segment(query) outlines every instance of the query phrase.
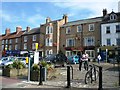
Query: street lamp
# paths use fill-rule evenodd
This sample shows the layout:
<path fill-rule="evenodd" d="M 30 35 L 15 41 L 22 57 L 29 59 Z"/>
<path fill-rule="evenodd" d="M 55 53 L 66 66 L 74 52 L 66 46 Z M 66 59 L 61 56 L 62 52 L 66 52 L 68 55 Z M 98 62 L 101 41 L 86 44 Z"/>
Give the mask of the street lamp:
<path fill-rule="evenodd" d="M 106 49 L 106 64 L 107 62 L 107 55 L 108 49 Z"/>

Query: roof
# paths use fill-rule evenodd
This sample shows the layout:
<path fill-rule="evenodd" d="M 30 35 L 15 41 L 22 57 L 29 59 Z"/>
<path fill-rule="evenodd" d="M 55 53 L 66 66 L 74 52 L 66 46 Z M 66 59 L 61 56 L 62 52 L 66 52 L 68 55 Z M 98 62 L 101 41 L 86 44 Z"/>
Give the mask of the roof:
<path fill-rule="evenodd" d="M 85 19 L 81 20 L 73 21 L 67 23 L 62 26 L 63 27 L 74 25 L 82 24 L 87 23 L 95 22 L 102 21 L 102 17 L 96 17 L 94 18 Z"/>
<path fill-rule="evenodd" d="M 36 27 L 38 28 L 34 28 L 27 32 L 27 30 L 22 34 L 24 35 L 35 34 L 39 34 L 40 32 L 40 27 Z"/>
<path fill-rule="evenodd" d="M 14 38 L 19 37 L 25 32 L 23 31 L 18 32 L 20 33 L 14 32 L 7 35 L 4 34 L 4 36 L 3 34 L 1 39 L 3 40 L 4 39 L 10 39 Z"/>

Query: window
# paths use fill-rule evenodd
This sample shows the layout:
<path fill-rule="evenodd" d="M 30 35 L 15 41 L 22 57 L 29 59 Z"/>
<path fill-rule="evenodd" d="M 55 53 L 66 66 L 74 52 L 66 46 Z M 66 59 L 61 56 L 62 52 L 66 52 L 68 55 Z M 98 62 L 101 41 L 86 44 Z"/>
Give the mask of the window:
<path fill-rule="evenodd" d="M 80 26 L 77 26 L 77 32 L 82 32 L 82 25 L 78 25 Z"/>
<path fill-rule="evenodd" d="M 120 32 L 120 25 L 116 25 L 116 33 L 119 32 Z"/>
<path fill-rule="evenodd" d="M 4 50 L 4 45 L 2 45 L 2 50 Z"/>
<path fill-rule="evenodd" d="M 36 44 L 34 43 L 32 43 L 32 49 L 35 49 Z"/>
<path fill-rule="evenodd" d="M 112 45 L 111 44 L 111 39 L 107 39 L 106 41 L 108 46 Z"/>
<path fill-rule="evenodd" d="M 93 37 L 87 37 L 85 38 L 84 39 L 84 45 L 87 46 L 95 46 L 95 38 Z"/>
<path fill-rule="evenodd" d="M 46 38 L 46 46 L 53 46 L 53 40 L 50 38 Z"/>
<path fill-rule="evenodd" d="M 107 26 L 106 29 L 106 34 L 110 33 L 110 26 Z"/>
<path fill-rule="evenodd" d="M 11 38 L 9 41 L 10 45 L 12 42 Z"/>
<path fill-rule="evenodd" d="M 52 34 L 53 32 L 53 26 L 47 26 L 46 29 L 46 34 Z"/>
<path fill-rule="evenodd" d="M 89 31 L 94 31 L 94 24 L 89 24 Z"/>
<path fill-rule="evenodd" d="M 116 45 L 120 46 L 120 38 L 117 38 L 116 41 Z"/>
<path fill-rule="evenodd" d="M 12 50 L 12 45 L 9 45 L 9 50 Z"/>
<path fill-rule="evenodd" d="M 24 43 L 24 49 L 27 49 L 27 43 Z"/>
<path fill-rule="evenodd" d="M 46 50 L 46 56 L 53 54 L 53 50 L 52 49 L 50 50 Z"/>
<path fill-rule="evenodd" d="M 71 30 L 70 26 L 69 28 L 68 26 L 66 29 L 66 34 L 69 34 Z"/>
<path fill-rule="evenodd" d="M 27 42 L 27 36 L 24 36 L 24 42 Z"/>
<path fill-rule="evenodd" d="M 18 43 L 18 38 L 16 38 L 15 42 Z"/>
<path fill-rule="evenodd" d="M 95 56 L 95 51 L 93 50 L 85 50 L 85 51 L 89 56 L 89 58 L 94 58 Z"/>
<path fill-rule="evenodd" d="M 33 35 L 33 41 L 36 41 L 36 35 Z"/>
<path fill-rule="evenodd" d="M 2 40 L 2 44 L 4 44 L 4 40 Z"/>
<path fill-rule="evenodd" d="M 18 45 L 16 43 L 15 48 L 15 50 L 18 50 Z"/>
<path fill-rule="evenodd" d="M 117 19 L 117 15 L 113 14 L 110 15 L 110 20 L 116 20 Z"/>
<path fill-rule="evenodd" d="M 67 47 L 71 46 L 75 46 L 75 39 L 71 38 L 70 38 L 66 40 L 66 45 Z"/>
<path fill-rule="evenodd" d="M 6 40 L 6 44 L 8 44 L 8 40 Z"/>
<path fill-rule="evenodd" d="M 72 56 L 73 54 L 73 52 L 71 51 L 66 51 L 66 56 Z"/>

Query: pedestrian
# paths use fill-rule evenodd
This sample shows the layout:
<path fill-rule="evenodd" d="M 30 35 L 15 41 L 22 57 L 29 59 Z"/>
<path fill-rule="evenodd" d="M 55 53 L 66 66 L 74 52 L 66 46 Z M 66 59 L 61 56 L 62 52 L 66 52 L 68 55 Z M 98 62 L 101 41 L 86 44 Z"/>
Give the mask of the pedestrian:
<path fill-rule="evenodd" d="M 99 53 L 97 57 L 98 63 L 99 65 L 100 63 L 101 57 Z"/>
<path fill-rule="evenodd" d="M 82 56 L 82 61 L 84 61 L 84 69 L 87 70 L 88 70 L 88 61 L 89 55 L 85 52 Z"/>
<path fill-rule="evenodd" d="M 81 72 L 82 63 L 81 54 L 80 53 L 77 54 L 79 58 L 78 60 L 79 62 L 79 69 Z"/>

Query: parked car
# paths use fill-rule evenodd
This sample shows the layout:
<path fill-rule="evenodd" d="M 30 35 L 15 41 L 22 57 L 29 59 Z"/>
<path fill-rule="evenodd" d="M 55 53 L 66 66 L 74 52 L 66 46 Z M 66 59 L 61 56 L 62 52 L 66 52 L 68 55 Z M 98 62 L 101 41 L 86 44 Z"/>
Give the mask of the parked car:
<path fill-rule="evenodd" d="M 4 57 L 3 59 L 2 57 L 2 62 L 0 66 L 5 66 L 11 64 L 12 64 L 15 59 L 14 57 Z"/>
<path fill-rule="evenodd" d="M 63 54 L 50 54 L 52 55 L 48 55 L 46 58 L 46 61 L 49 63 L 53 63 L 54 65 L 58 65 L 65 66 L 65 65 L 67 62 L 67 57 Z"/>
<path fill-rule="evenodd" d="M 78 55 L 74 55 L 72 56 L 68 56 L 68 63 L 73 64 L 78 64 L 79 62 L 79 56 Z"/>
<path fill-rule="evenodd" d="M 19 60 L 25 64 L 26 64 L 26 57 L 15 57 L 15 60 Z"/>

